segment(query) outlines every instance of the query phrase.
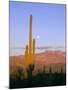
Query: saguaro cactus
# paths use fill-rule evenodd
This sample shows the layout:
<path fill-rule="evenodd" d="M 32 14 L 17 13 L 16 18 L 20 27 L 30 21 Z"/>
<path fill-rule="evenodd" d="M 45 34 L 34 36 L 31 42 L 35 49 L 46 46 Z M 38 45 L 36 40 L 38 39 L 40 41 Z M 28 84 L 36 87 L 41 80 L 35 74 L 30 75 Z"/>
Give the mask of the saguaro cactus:
<path fill-rule="evenodd" d="M 30 64 L 27 69 L 29 79 L 30 78 L 32 77 L 32 72 L 34 69 L 34 64 Z"/>
<path fill-rule="evenodd" d="M 30 15 L 30 24 L 29 37 L 29 42 L 27 46 L 26 44 L 25 57 L 25 62 L 24 60 L 25 64 L 26 65 L 30 67 L 29 65 L 32 64 L 30 65 L 34 64 L 35 60 L 35 39 L 32 39 L 32 15 Z"/>

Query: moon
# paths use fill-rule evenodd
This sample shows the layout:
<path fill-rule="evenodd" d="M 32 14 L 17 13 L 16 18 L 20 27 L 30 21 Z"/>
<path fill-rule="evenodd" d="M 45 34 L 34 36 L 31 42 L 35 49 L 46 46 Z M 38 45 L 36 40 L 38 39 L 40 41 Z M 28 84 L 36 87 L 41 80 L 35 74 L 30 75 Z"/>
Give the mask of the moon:
<path fill-rule="evenodd" d="M 37 35 L 37 39 L 41 38 L 39 37 L 41 36 Z"/>

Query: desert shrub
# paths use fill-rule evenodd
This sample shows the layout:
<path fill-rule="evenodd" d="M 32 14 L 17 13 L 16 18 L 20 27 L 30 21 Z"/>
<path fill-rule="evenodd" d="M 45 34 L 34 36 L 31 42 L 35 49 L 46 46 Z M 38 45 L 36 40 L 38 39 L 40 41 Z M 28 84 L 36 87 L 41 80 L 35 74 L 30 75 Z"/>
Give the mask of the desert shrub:
<path fill-rule="evenodd" d="M 16 78 L 19 79 L 23 79 L 24 77 L 24 71 L 22 67 L 21 66 L 17 66 L 16 71 Z"/>
<path fill-rule="evenodd" d="M 49 73 L 52 73 L 52 70 L 50 66 L 49 71 Z"/>

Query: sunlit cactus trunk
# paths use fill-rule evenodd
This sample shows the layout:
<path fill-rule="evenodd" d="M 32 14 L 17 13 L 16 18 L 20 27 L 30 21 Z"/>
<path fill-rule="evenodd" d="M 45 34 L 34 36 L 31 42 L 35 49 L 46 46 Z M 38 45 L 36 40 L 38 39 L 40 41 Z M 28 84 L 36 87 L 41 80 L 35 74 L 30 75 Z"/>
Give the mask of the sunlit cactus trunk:
<path fill-rule="evenodd" d="M 30 17 L 30 25 L 29 38 L 29 60 L 32 60 L 32 14 Z"/>

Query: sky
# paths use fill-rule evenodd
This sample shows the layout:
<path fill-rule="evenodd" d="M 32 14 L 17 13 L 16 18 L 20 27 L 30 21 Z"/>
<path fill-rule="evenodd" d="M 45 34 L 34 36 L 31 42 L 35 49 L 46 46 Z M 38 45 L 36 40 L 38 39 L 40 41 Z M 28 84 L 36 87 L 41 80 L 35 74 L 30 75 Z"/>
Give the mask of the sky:
<path fill-rule="evenodd" d="M 28 42 L 29 37 L 29 33 L 30 27 L 29 28 L 30 20 L 30 15 L 32 15 L 32 30 L 33 38 L 37 39 L 36 40 L 36 47 L 44 46 L 44 47 L 48 46 L 52 46 L 56 47 L 60 46 L 65 47 L 65 32 L 66 34 L 65 30 L 66 32 L 65 27 L 66 29 L 65 20 L 65 14 L 66 6 L 63 4 L 54 4 L 40 3 L 36 3 L 24 2 L 14 1 L 10 1 L 9 4 L 10 9 L 9 10 L 10 13 L 9 14 L 10 22 L 9 20 L 10 30 L 10 48 L 23 47 L 25 47 Z M 10 52 L 13 53 L 13 51 Z"/>

